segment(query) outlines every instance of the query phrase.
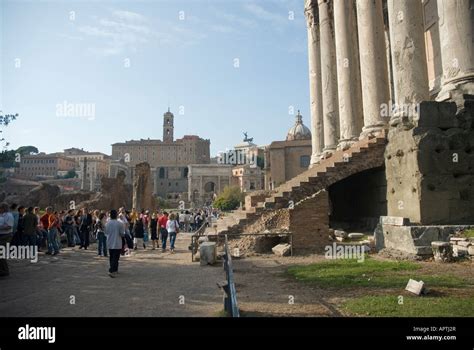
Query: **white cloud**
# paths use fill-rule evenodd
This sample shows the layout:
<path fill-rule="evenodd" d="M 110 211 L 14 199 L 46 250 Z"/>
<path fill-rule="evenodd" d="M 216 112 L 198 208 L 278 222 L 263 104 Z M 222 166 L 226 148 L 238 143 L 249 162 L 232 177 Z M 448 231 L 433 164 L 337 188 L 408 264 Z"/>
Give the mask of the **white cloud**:
<path fill-rule="evenodd" d="M 244 3 L 244 9 L 250 13 L 255 17 L 260 20 L 270 22 L 274 24 L 279 26 L 288 24 L 289 20 L 283 14 L 271 12 L 265 9 L 261 6 L 254 3 Z"/>
<path fill-rule="evenodd" d="M 187 21 L 178 24 L 174 21 L 161 21 L 157 22 L 162 26 L 163 30 L 159 31 L 152 27 L 149 20 L 143 15 L 134 12 L 118 10 L 110 10 L 110 15 L 105 17 L 100 18 L 96 16 L 92 17 L 93 24 L 80 26 L 77 30 L 86 38 L 95 40 L 95 42 L 91 42 L 87 50 L 89 53 L 100 56 L 108 56 L 131 53 L 137 52 L 144 44 L 152 42 L 162 45 L 179 45 L 183 46 L 194 45 L 207 37 L 198 31 L 187 28 Z M 223 31 L 226 28 L 221 27 L 214 29 Z"/>
<path fill-rule="evenodd" d="M 140 14 L 134 12 L 121 10 L 112 10 L 112 15 L 117 18 L 124 21 L 135 22 L 145 22 L 147 21 L 146 17 Z"/>
<path fill-rule="evenodd" d="M 237 15 L 223 11 L 214 7 L 210 7 L 210 11 L 212 11 L 215 17 L 228 23 L 229 24 L 244 28 L 251 29 L 256 28 L 257 24 L 255 20 L 237 16 Z"/>

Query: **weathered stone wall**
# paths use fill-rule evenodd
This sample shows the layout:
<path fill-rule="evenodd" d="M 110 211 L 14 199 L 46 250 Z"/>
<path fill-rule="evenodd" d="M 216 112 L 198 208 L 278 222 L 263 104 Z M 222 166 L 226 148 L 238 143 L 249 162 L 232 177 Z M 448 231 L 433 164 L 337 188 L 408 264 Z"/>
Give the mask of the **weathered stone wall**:
<path fill-rule="evenodd" d="M 465 104 L 465 109 L 458 113 L 454 103 L 422 102 L 419 111 L 419 117 L 413 120 L 406 118 L 398 125 L 390 129 L 385 156 L 387 184 L 388 215 L 406 217 L 413 223 L 424 224 L 469 224 L 474 222 L 474 131 L 472 121 L 474 114 L 473 102 L 468 100 Z"/>
<path fill-rule="evenodd" d="M 428 256 L 432 255 L 432 248 L 431 243 L 434 241 L 443 241 L 448 242 L 450 235 L 454 235 L 456 232 L 472 228 L 472 226 L 453 225 L 439 226 L 402 226 L 385 224 L 381 226 L 381 230 L 376 230 L 376 244 L 379 250 L 380 249 L 384 248 L 403 252 L 407 254 L 411 254 L 421 256 Z"/>
<path fill-rule="evenodd" d="M 150 166 L 147 162 L 143 162 L 136 165 L 135 170 L 133 186 L 133 202 L 132 206 L 138 211 L 145 209 L 153 209 L 155 205 L 152 193 L 153 193 L 153 182 L 151 176 L 151 171 Z"/>

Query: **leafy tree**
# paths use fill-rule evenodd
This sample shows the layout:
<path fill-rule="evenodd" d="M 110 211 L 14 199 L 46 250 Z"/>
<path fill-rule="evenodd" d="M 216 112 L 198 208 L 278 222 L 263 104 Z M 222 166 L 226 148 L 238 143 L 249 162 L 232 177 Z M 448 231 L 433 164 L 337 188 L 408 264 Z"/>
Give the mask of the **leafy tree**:
<path fill-rule="evenodd" d="M 66 179 L 71 179 L 77 177 L 77 173 L 76 173 L 75 169 L 70 169 L 72 170 L 69 170 L 63 178 Z"/>
<path fill-rule="evenodd" d="M 7 168 L 11 168 L 17 166 L 19 165 L 16 161 L 16 154 L 20 154 L 20 156 L 35 154 L 39 152 L 37 148 L 33 146 L 22 146 L 15 150 L 3 150 L 0 154 L 0 167 Z"/>
<path fill-rule="evenodd" d="M 213 206 L 221 210 L 226 211 L 233 210 L 239 207 L 240 203 L 244 200 L 244 195 L 241 190 L 239 186 L 226 186 L 220 195 L 216 199 L 213 204 Z"/>
<path fill-rule="evenodd" d="M 21 156 L 26 155 L 36 154 L 39 153 L 39 149 L 34 146 L 28 145 L 30 146 L 23 146 L 19 147 L 16 151 L 17 154 L 18 152 Z"/>
<path fill-rule="evenodd" d="M 1 110 L 0 112 L 0 127 L 8 126 L 11 122 L 17 119 L 18 115 L 19 114 L 5 114 L 5 116 Z M 4 142 L 4 148 L 8 147 L 9 145 L 9 143 L 5 141 L 6 140 L 2 137 L 0 137 L 0 142 Z M 0 130 L 0 134 L 1 133 L 4 131 Z"/>

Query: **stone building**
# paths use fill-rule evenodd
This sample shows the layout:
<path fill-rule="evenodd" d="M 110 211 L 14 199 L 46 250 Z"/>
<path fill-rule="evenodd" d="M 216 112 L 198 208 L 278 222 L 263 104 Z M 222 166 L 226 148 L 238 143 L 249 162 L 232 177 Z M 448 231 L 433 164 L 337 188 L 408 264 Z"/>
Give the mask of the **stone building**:
<path fill-rule="evenodd" d="M 94 152 L 84 151 L 84 149 L 74 148 L 64 149 L 62 154 L 67 157 L 75 160 L 75 169 L 77 176 L 80 180 L 81 184 L 81 189 L 86 190 L 95 191 L 100 189 L 101 179 L 109 175 L 110 156 L 100 152 Z"/>
<path fill-rule="evenodd" d="M 51 178 L 58 176 L 58 173 L 70 171 L 75 169 L 76 164 L 75 160 L 65 156 L 60 153 L 47 154 L 43 153 L 40 153 L 35 155 L 26 155 L 21 157 L 18 172 L 19 177 L 26 179 Z"/>
<path fill-rule="evenodd" d="M 312 151 L 310 168 L 273 190 L 249 195 L 246 216 L 233 226 L 232 231 L 253 232 L 274 224 L 282 214 L 287 216 L 320 217 L 316 231 L 313 223 L 296 225 L 291 231 L 295 240 L 301 243 L 296 250 L 322 250 L 328 243 L 329 227 L 338 228 L 344 222 L 349 228 L 364 221 L 367 232 L 375 228 L 377 246 L 419 255 L 432 255 L 431 242 L 444 239 L 464 225 L 474 225 L 474 41 L 474 8 L 471 0 L 306 0 L 305 5 L 308 40 Z M 291 227 L 291 218 L 286 228 Z"/>
<path fill-rule="evenodd" d="M 188 201 L 196 206 L 205 205 L 209 205 L 222 190 L 227 186 L 232 185 L 232 166 L 223 164 L 194 164 L 189 166 L 188 187 Z"/>
<path fill-rule="evenodd" d="M 240 187 L 242 192 L 249 192 L 257 190 L 264 190 L 264 177 L 262 169 L 258 166 L 254 166 L 250 164 L 242 164 L 232 168 L 232 176 L 233 174 L 232 184 Z"/>
<path fill-rule="evenodd" d="M 265 148 L 265 153 L 264 158 L 265 162 L 264 169 L 264 177 L 265 189 L 270 190 L 275 188 L 308 169 L 310 164 L 311 152 L 311 131 L 303 124 L 302 117 L 299 111 L 298 112 L 294 126 L 289 130 L 285 141 L 275 141 Z"/>
<path fill-rule="evenodd" d="M 210 140 L 201 138 L 194 135 L 186 135 L 179 139 L 174 139 L 174 115 L 168 110 L 163 116 L 163 140 L 155 139 L 148 139 L 134 140 L 112 144 L 112 158 L 114 161 L 123 160 L 132 170 L 139 163 L 145 162 L 150 163 L 153 181 L 153 191 L 155 195 L 166 198 L 170 195 L 174 197 L 181 193 L 187 193 L 188 189 L 188 164 L 210 164 Z M 133 179 L 133 173 L 129 175 Z"/>

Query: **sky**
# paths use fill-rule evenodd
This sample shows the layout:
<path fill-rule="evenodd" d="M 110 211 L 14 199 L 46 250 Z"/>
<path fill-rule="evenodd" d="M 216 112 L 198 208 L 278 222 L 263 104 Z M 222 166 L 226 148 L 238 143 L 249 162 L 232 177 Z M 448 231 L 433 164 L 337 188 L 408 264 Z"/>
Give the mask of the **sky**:
<path fill-rule="evenodd" d="M 111 144 L 133 139 L 162 139 L 162 118 L 169 106 L 175 117 L 175 139 L 186 135 L 196 135 L 211 140 L 211 156 L 242 142 L 244 130 L 260 146 L 279 140 L 284 140 L 287 132 L 294 123 L 297 110 L 301 110 L 304 124 L 310 126 L 307 39 L 303 0 L 214 0 L 82 1 L 0 0 L 0 109 L 6 114 L 19 113 L 19 118 L 5 129 L 3 135 L 14 149 L 24 145 L 34 145 L 42 152 L 51 153 L 74 147 L 111 154 Z"/>

